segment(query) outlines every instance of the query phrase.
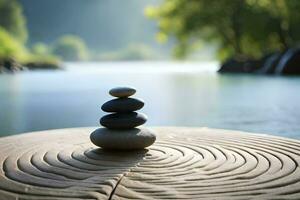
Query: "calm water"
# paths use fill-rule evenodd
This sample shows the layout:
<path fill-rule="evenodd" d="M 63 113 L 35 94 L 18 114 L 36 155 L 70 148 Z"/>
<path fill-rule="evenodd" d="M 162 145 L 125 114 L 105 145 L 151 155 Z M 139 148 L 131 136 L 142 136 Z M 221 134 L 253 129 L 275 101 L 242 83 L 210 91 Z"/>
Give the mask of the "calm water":
<path fill-rule="evenodd" d="M 137 97 L 143 98 L 147 104 L 143 110 L 149 117 L 148 125 L 161 126 L 201 126 L 266 133 L 300 139 L 300 77 L 279 77 L 234 75 L 220 75 L 215 72 L 217 63 L 150 63 L 138 62 L 136 63 L 85 63 L 77 64 L 67 63 L 65 71 L 43 71 L 27 72 L 11 75 L 0 75 L 0 135 L 2 136 L 31 131 L 68 127 L 97 126 L 99 118 L 104 114 L 100 109 L 100 105 L 111 98 L 106 92 L 112 87 L 120 85 L 132 85 L 138 89 Z"/>

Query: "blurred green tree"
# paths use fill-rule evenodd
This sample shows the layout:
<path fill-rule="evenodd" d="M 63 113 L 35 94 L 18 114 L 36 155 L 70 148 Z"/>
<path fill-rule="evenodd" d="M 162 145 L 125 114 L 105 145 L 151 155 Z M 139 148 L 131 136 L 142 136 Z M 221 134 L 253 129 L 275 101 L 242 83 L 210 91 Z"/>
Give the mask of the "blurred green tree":
<path fill-rule="evenodd" d="M 50 54 L 48 46 L 46 44 L 39 42 L 40 43 L 36 43 L 31 47 L 31 51 L 33 54 L 43 56 L 48 55 Z"/>
<path fill-rule="evenodd" d="M 0 27 L 0 61 L 3 59 L 11 58 L 18 59 L 23 59 L 25 56 L 26 58 L 26 50 L 24 46 L 17 40 L 13 37 L 4 29 Z"/>
<path fill-rule="evenodd" d="M 78 61 L 87 59 L 88 53 L 87 48 L 84 41 L 79 37 L 71 35 L 67 35 L 60 37 L 56 42 L 53 47 L 52 53 L 57 56 L 66 61 Z"/>
<path fill-rule="evenodd" d="M 27 38 L 27 34 L 26 21 L 24 16 L 23 15 L 22 7 L 21 6 L 17 0 L 0 0 L 0 27 L 2 27 L 5 29 L 17 39 L 22 43 L 26 42 Z"/>
<path fill-rule="evenodd" d="M 147 16 L 158 21 L 158 26 L 160 30 L 157 36 L 159 41 L 165 41 L 170 37 L 174 37 L 177 41 L 174 50 L 175 57 L 183 58 L 197 47 L 197 43 L 202 42 L 209 42 L 218 45 L 218 55 L 221 60 L 233 56 L 237 57 L 241 56 L 246 57 L 260 57 L 266 53 L 285 49 L 299 43 L 300 35 L 300 29 L 299 25 L 300 19 L 300 0 L 197 0 L 165 0 L 162 4 L 156 7 L 150 6 L 145 11 Z"/>

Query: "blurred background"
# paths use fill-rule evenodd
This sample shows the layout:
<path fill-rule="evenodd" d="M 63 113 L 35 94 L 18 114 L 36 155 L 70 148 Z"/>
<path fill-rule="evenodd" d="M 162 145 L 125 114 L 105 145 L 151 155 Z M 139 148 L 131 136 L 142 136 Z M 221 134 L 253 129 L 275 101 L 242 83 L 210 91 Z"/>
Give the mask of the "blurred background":
<path fill-rule="evenodd" d="M 272 134 L 300 139 L 300 47 L 300 1 L 296 0 L 132 0 L 88 0 L 43 0 L 0 0 L 0 136 L 4 136 L 33 131 L 68 127 L 99 126 L 99 118 L 104 115 L 100 108 L 103 103 L 111 98 L 107 93 L 111 87 L 127 85 L 138 88 L 136 96 L 144 99 L 146 104 L 142 111 L 148 115 L 147 126 L 202 126 Z"/>

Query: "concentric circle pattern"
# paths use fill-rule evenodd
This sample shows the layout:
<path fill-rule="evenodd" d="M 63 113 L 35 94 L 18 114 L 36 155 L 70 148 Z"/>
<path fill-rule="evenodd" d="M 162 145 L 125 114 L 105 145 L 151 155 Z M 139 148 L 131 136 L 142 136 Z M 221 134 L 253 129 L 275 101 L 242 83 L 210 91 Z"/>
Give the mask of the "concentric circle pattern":
<path fill-rule="evenodd" d="M 158 137 L 157 142 L 147 150 L 127 152 L 110 152 L 99 149 L 89 141 L 89 134 L 96 128 L 65 129 L 24 134 L 0 139 L 0 159 L 1 163 L 0 180 L 0 199 L 6 200 L 15 199 L 114 199 L 252 199 L 300 199 L 300 141 L 272 136 L 203 128 L 174 128 L 153 128 Z"/>

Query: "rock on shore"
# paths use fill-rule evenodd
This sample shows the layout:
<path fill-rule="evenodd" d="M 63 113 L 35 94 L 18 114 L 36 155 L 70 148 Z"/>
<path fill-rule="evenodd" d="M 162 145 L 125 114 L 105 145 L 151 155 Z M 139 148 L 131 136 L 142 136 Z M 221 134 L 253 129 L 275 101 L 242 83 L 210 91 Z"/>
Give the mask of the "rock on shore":
<path fill-rule="evenodd" d="M 285 75 L 300 75 L 300 48 L 291 48 L 283 52 L 276 52 L 266 55 L 260 59 L 235 58 L 231 58 L 224 62 L 221 66 L 218 72 L 223 73 L 239 73 L 262 74 Z"/>

